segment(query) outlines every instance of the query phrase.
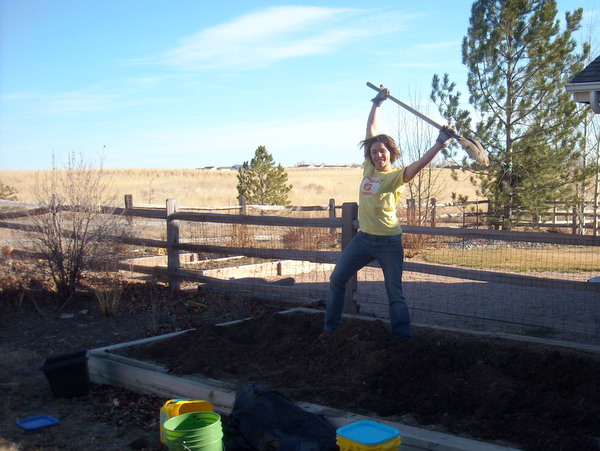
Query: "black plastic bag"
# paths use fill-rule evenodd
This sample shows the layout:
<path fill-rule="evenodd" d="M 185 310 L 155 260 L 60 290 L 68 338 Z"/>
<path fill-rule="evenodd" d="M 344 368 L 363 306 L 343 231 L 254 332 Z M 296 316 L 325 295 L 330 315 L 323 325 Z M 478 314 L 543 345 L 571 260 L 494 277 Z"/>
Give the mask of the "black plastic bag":
<path fill-rule="evenodd" d="M 236 439 L 236 445 L 243 448 L 261 451 L 330 451 L 338 450 L 336 442 L 336 428 L 329 423 L 323 416 L 308 412 L 297 406 L 282 395 L 274 391 L 265 389 L 250 383 L 245 383 L 237 392 L 234 407 L 229 417 L 229 427 L 236 429 L 241 434 Z"/>

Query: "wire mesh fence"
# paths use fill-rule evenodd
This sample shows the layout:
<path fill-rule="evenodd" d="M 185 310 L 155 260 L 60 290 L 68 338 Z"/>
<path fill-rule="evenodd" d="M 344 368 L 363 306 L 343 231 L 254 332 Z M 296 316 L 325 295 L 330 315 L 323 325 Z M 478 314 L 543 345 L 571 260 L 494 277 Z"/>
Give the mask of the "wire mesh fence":
<path fill-rule="evenodd" d="M 462 236 L 440 235 L 437 228 L 417 228 L 419 233 L 410 233 L 411 228 L 407 226 L 404 238 L 406 253 L 404 280 L 404 293 L 415 323 L 490 332 L 520 334 L 555 339 L 600 344 L 600 288 L 593 280 L 600 274 L 600 254 L 597 250 L 598 241 L 591 237 L 580 246 L 570 235 L 513 232 L 506 234 L 498 231 L 493 238 L 482 238 L 465 230 Z M 329 277 L 341 248 L 340 227 L 295 227 L 275 225 L 196 223 L 181 235 L 191 242 L 211 242 L 234 247 L 284 251 L 277 254 L 278 259 L 256 259 L 250 262 L 230 260 L 229 269 L 203 273 L 229 281 L 229 285 L 219 285 L 218 289 L 242 290 L 257 295 L 272 295 L 276 290 L 264 289 L 263 285 L 281 285 L 276 291 L 280 297 L 308 298 L 322 302 L 326 301 Z M 388 305 L 381 270 L 374 264 L 359 271 L 357 287 L 353 297 L 361 313 L 388 319 Z M 303 261 L 294 253 L 299 250 L 316 250 L 320 258 Z M 249 282 L 243 286 L 235 285 L 236 281 Z M 324 261 L 323 253 L 330 255 L 329 261 Z M 283 258 L 289 251 L 289 261 Z"/>
<path fill-rule="evenodd" d="M 413 262 L 433 262 L 441 268 L 468 265 L 481 273 L 493 271 L 495 276 L 492 280 L 476 280 L 472 273 L 465 272 L 465 277 L 451 277 L 440 274 L 405 270 L 403 281 L 404 293 L 415 323 L 462 328 L 480 331 L 520 334 L 563 340 L 600 344 L 600 293 L 589 280 L 600 274 L 600 254 L 595 247 L 575 246 L 537 245 L 533 243 L 519 243 L 515 250 L 514 243 L 491 240 L 477 240 L 476 249 L 470 248 L 474 244 L 437 240 L 435 249 L 429 253 L 425 251 L 407 260 L 406 267 L 410 268 Z M 361 302 L 361 311 L 385 317 L 387 313 L 387 300 L 381 284 L 381 270 L 369 268 L 360 272 L 357 297 Z"/>
<path fill-rule="evenodd" d="M 553 233 L 513 232 L 405 226 L 403 237 L 406 255 L 403 280 L 404 292 L 414 323 L 479 331 L 518 334 L 600 345 L 600 251 L 600 238 Z M 125 242 L 122 257 L 126 267 L 164 268 L 168 274 L 169 251 L 177 256 L 177 278 L 199 282 L 205 289 L 236 291 L 255 296 L 323 305 L 327 297 L 329 278 L 343 245 L 344 225 L 349 219 L 332 214 L 330 209 L 305 211 L 289 209 L 266 210 L 261 209 L 221 213 L 217 210 L 176 212 L 171 219 L 177 223 L 177 241 L 169 244 L 169 215 L 163 210 L 132 209 L 124 213 L 128 226 L 124 236 L 114 238 Z M 388 305 L 381 271 L 376 263 L 359 271 L 353 299 L 361 314 L 388 319 Z M 4 232 L 25 219 L 21 218 L 4 223 Z M 357 218 L 349 218 L 355 229 Z"/>

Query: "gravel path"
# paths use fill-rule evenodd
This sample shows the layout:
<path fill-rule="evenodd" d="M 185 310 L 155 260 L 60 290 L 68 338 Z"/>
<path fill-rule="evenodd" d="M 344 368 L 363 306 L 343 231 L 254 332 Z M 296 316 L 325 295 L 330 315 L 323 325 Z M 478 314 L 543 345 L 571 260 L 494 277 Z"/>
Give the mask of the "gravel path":
<path fill-rule="evenodd" d="M 483 331 L 513 333 L 553 339 L 600 345 L 600 298 L 598 293 L 560 289 L 538 288 L 497 283 L 491 283 L 431 275 L 422 273 L 404 272 L 404 291 L 412 316 L 412 322 L 442 326 L 465 328 Z M 374 282 L 359 282 L 359 298 L 364 295 L 365 301 L 361 306 L 363 312 L 372 311 L 375 315 L 387 317 L 387 300 L 380 283 Z"/>
<path fill-rule="evenodd" d="M 405 271 L 403 280 L 405 296 L 410 309 L 413 323 L 491 332 L 518 334 L 549 339 L 571 341 L 585 344 L 600 345 L 600 297 L 597 292 L 578 291 L 562 289 L 540 288 L 469 280 Z M 361 313 L 385 319 L 389 318 L 387 301 L 381 270 L 377 268 L 365 268 L 359 272 L 358 290 L 356 295 Z M 317 273 L 286 275 L 295 279 L 295 287 L 307 288 L 316 298 L 325 299 L 327 291 L 329 272 L 322 271 Z"/>

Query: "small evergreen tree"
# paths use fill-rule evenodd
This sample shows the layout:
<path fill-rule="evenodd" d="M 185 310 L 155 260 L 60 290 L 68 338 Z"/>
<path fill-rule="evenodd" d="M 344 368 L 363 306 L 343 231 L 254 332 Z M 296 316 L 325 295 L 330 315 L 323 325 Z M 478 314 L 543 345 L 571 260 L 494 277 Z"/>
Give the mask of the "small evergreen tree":
<path fill-rule="evenodd" d="M 276 166 L 271 154 L 269 154 L 264 146 L 260 146 L 256 149 L 254 157 L 249 164 L 246 160 L 238 171 L 237 177 L 238 181 L 237 187 L 238 195 L 245 198 L 248 204 L 263 205 L 289 205 L 288 194 L 292 190 L 292 185 L 285 184 L 288 180 L 288 176 L 285 170 L 280 164 Z"/>
<path fill-rule="evenodd" d="M 17 195 L 17 190 L 14 188 L 10 186 L 5 184 L 0 181 L 0 199 L 14 201 L 18 200 Z"/>

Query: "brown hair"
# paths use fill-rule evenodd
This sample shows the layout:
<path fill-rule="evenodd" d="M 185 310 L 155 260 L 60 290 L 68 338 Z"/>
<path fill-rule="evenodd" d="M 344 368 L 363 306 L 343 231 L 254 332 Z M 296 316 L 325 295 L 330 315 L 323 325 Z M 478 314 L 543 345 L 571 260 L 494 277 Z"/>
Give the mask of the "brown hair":
<path fill-rule="evenodd" d="M 364 158 L 371 160 L 371 148 L 374 143 L 379 142 L 383 143 L 386 148 L 390 153 L 390 159 L 391 163 L 393 163 L 400 158 L 400 152 L 393 138 L 384 134 L 380 134 L 373 137 L 361 141 L 360 146 L 364 148 Z"/>

